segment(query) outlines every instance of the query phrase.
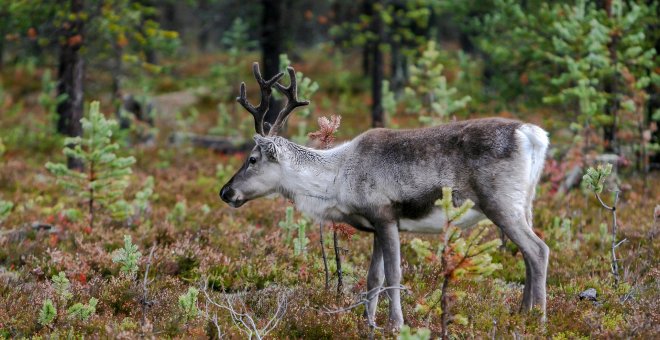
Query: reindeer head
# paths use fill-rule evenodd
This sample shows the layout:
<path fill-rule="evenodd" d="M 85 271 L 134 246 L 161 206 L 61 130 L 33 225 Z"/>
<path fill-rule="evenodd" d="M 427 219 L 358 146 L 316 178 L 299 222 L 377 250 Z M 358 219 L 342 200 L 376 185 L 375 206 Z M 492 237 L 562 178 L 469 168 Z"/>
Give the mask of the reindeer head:
<path fill-rule="evenodd" d="M 297 86 L 295 72 L 291 66 L 287 68 L 290 79 L 290 84 L 287 88 L 278 82 L 283 75 L 282 71 L 276 75 L 272 79 L 265 81 L 261 75 L 258 64 L 256 61 L 253 65 L 253 72 L 261 91 L 261 100 L 258 107 L 254 107 L 247 100 L 245 83 L 241 83 L 240 95 L 236 100 L 254 117 L 256 134 L 254 138 L 256 144 L 243 165 L 233 177 L 223 187 L 220 192 L 220 198 L 233 207 L 239 207 L 246 202 L 275 192 L 281 180 L 282 174 L 278 159 L 280 152 L 280 146 L 277 142 L 277 133 L 284 124 L 292 111 L 299 106 L 309 105 L 309 101 L 298 101 L 297 94 Z M 264 121 L 268 109 L 273 86 L 287 98 L 286 105 L 278 114 L 273 124 Z"/>

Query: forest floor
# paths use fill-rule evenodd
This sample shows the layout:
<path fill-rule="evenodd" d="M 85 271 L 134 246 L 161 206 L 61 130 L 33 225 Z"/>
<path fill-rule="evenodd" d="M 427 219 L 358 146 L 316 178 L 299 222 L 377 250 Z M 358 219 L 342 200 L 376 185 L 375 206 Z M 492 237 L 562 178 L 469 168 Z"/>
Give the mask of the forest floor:
<path fill-rule="evenodd" d="M 240 165 L 245 155 L 222 155 L 184 145 L 173 148 L 162 135 L 154 146 L 125 145 L 121 152 L 137 157 L 127 194 L 129 198 L 139 191 L 148 176 L 154 176 L 155 188 L 148 212 L 128 221 L 117 222 L 103 216 L 92 230 L 84 217 L 73 222 L 62 212 L 76 206 L 43 165 L 48 161 L 62 161 L 61 139 L 48 132 L 46 116 L 33 109 L 36 101 L 18 94 L 0 116 L 0 132 L 8 151 L 0 158 L 0 198 L 15 203 L 12 213 L 0 226 L 0 338 L 77 335 L 119 338 L 153 337 L 202 338 L 219 334 L 231 338 L 246 337 L 237 321 L 225 307 L 231 306 L 251 317 L 259 329 L 265 329 L 272 318 L 279 320 L 268 335 L 274 338 L 364 338 L 371 332 L 362 316 L 363 306 L 342 313 L 327 313 L 354 303 L 365 290 L 372 236 L 346 228 L 339 228 L 344 285 L 338 294 L 332 231 L 326 226 L 324 242 L 332 279 L 328 290 L 325 286 L 318 225 L 308 224 L 306 235 L 309 239 L 306 252 L 297 256 L 278 223 L 285 220 L 286 208 L 292 204 L 281 198 L 267 198 L 248 203 L 240 209 L 232 209 L 219 199 L 218 191 Z M 463 321 L 450 324 L 449 332 L 459 338 L 619 338 L 657 338 L 660 333 L 660 265 L 659 219 L 653 212 L 660 199 L 660 177 L 656 172 L 644 177 L 623 172 L 620 178 L 621 195 L 617 211 L 619 222 L 618 239 L 627 239 L 617 250 L 621 260 L 622 283 L 615 287 L 610 269 L 610 215 L 591 195 L 577 189 L 558 195 L 549 169 L 538 188 L 534 212 L 534 229 L 550 247 L 547 323 L 539 323 L 539 313 L 518 314 L 525 274 L 523 256 L 510 241 L 494 253 L 493 260 L 503 267 L 482 280 L 458 280 L 452 288 L 457 295 L 451 312 L 465 317 Z M 441 283 L 437 267 L 419 260 L 410 242 L 418 237 L 437 247 L 442 236 L 402 234 L 403 283 L 408 289 L 402 296 L 405 323 L 413 328 L 426 327 L 439 334 L 441 317 L 436 307 L 423 313 L 415 306 L 432 298 Z M 136 277 L 121 274 L 119 264 L 112 262 L 113 252 L 123 246 L 124 235 L 130 235 L 142 255 Z M 87 322 L 67 317 L 65 310 L 76 302 L 85 303 L 93 297 L 99 300 L 94 314 Z M 54 300 L 59 313 L 52 326 L 40 326 L 37 322 L 44 299 Z M 191 287 L 199 288 L 196 316 L 181 310 L 178 299 Z M 71 297 L 65 300 L 58 297 L 51 277 L 63 271 L 70 282 Z M 387 299 L 380 300 L 376 324 L 387 324 Z M 596 301 L 581 300 L 578 295 L 591 287 L 597 291 Z M 375 337 L 396 337 L 384 329 L 375 329 Z M 500 237 L 495 227 L 490 227 L 486 240 Z M 8 107 L 18 104 L 21 97 L 25 106 L 11 114 Z M 344 124 L 359 120 L 349 114 Z M 343 132 L 346 138 L 358 132 Z M 295 221 L 303 218 L 296 212 Z M 148 267 L 148 280 L 143 280 Z"/>

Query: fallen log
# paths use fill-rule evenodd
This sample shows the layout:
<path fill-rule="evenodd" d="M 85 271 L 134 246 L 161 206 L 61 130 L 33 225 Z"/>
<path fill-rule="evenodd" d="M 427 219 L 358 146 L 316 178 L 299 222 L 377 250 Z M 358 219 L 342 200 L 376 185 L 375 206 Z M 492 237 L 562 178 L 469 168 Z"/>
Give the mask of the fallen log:
<path fill-rule="evenodd" d="M 195 147 L 210 149 L 222 153 L 230 154 L 250 151 L 255 145 L 251 139 L 246 141 L 240 138 L 232 137 L 226 137 L 206 135 L 200 135 L 192 133 L 182 133 L 178 132 L 171 135 L 169 138 L 169 143 L 175 146 L 180 146 L 186 143 L 188 143 Z"/>

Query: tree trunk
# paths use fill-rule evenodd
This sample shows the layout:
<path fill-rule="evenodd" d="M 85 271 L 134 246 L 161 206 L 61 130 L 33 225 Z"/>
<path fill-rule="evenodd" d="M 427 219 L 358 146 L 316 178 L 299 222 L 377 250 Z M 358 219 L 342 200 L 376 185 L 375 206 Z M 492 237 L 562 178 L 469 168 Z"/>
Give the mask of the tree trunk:
<path fill-rule="evenodd" d="M 363 74 L 367 77 L 370 73 L 371 67 L 372 47 L 372 43 L 368 42 L 363 45 L 362 51 L 362 64 Z M 369 17 L 373 16 L 373 0 L 368 0 L 363 3 L 362 8 L 362 14 Z"/>
<path fill-rule="evenodd" d="M 262 21 L 261 44 L 263 63 L 263 77 L 268 80 L 280 72 L 279 67 L 279 56 L 283 51 L 282 47 L 284 43 L 285 34 L 283 31 L 282 18 L 284 2 L 279 0 L 262 0 Z M 264 120 L 270 124 L 274 123 L 280 110 L 280 102 L 271 97 L 269 108 Z"/>
<path fill-rule="evenodd" d="M 374 15 L 372 18 L 372 29 L 378 38 L 373 45 L 373 51 L 372 78 L 372 127 L 384 127 L 385 123 L 384 118 L 384 114 L 382 104 L 382 84 L 384 77 L 384 66 L 383 53 L 380 46 L 384 39 L 384 30 L 382 22 L 378 16 Z"/>
<path fill-rule="evenodd" d="M 605 126 L 603 130 L 603 137 L 605 144 L 605 152 L 618 152 L 616 136 L 617 118 L 617 114 L 619 107 L 619 100 L 616 96 L 617 90 L 617 75 L 605 80 L 604 91 L 613 97 L 612 102 L 607 104 L 605 108 L 605 113 L 612 117 L 612 126 Z M 608 48 L 610 60 L 613 65 L 618 64 L 618 55 L 617 51 L 618 43 L 620 38 L 618 34 L 614 34 L 611 38 Z M 608 17 L 612 17 L 611 1 L 604 1 L 604 8 L 607 13 Z"/>
<path fill-rule="evenodd" d="M 67 98 L 57 105 L 58 121 L 57 128 L 58 132 L 71 137 L 82 136 L 82 126 L 80 120 L 83 116 L 83 91 L 84 69 L 84 61 L 80 56 L 79 51 L 83 43 L 83 21 L 77 16 L 83 10 L 83 0 L 71 0 L 71 15 L 76 18 L 66 23 L 63 28 L 63 41 L 60 47 L 57 94 L 60 95 L 65 94 Z M 82 165 L 80 160 L 69 157 L 67 163 L 69 168 L 81 168 Z"/>

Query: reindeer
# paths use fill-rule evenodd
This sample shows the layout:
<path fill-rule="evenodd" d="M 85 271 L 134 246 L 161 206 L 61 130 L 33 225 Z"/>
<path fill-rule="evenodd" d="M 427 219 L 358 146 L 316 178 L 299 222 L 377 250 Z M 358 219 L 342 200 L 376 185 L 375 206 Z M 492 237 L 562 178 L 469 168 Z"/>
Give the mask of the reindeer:
<path fill-rule="evenodd" d="M 406 130 L 372 129 L 343 144 L 330 149 L 318 150 L 298 145 L 276 134 L 296 107 L 307 105 L 309 101 L 299 101 L 297 97 L 295 71 L 289 66 L 290 85 L 286 87 L 278 82 L 284 73 L 279 73 L 269 80 L 262 79 L 258 64 L 253 63 L 253 72 L 261 90 L 261 102 L 256 108 L 247 101 L 245 83 L 241 84 L 238 102 L 254 116 L 256 134 L 254 138 L 256 144 L 243 165 L 220 191 L 220 198 L 236 209 L 251 200 L 271 194 L 279 194 L 294 202 L 298 210 L 318 220 L 346 223 L 360 230 L 373 233 L 373 251 L 367 277 L 367 290 L 374 292 L 386 282 L 387 287 L 399 287 L 401 279 L 399 231 L 440 233 L 447 219 L 442 210 L 433 204 L 442 197 L 442 187 L 452 187 L 454 204 L 458 206 L 468 199 L 474 201 L 474 208 L 453 224 L 468 228 L 486 217 L 502 230 L 521 250 L 525 262 L 526 276 L 521 307 L 522 313 L 538 305 L 545 319 L 546 297 L 546 278 L 549 248 L 532 230 L 532 205 L 536 186 L 541 175 L 549 142 L 546 131 L 537 126 L 509 119 L 491 118 L 455 122 L 433 127 Z M 389 289 L 389 326 L 398 330 L 403 323 L 399 289 Z M 264 122 L 273 86 L 287 98 L 287 102 L 273 123 Z M 378 295 L 370 294 L 365 314 L 370 324 L 374 324 Z"/>

